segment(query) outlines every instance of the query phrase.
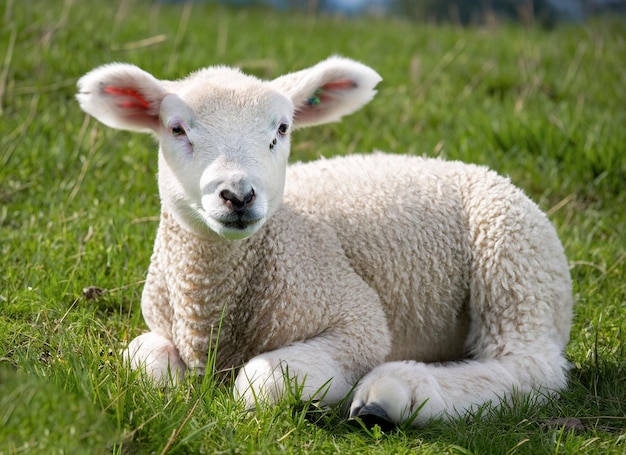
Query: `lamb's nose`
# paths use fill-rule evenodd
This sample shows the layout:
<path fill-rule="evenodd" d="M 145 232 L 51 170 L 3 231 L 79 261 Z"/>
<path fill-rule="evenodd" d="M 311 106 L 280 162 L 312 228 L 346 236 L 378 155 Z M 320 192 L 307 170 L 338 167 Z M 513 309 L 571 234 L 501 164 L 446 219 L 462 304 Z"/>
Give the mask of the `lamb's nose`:
<path fill-rule="evenodd" d="M 238 210 L 242 210 L 248 208 L 252 205 L 254 201 L 256 196 L 253 188 L 247 193 L 243 195 L 240 195 L 228 189 L 225 189 L 220 192 L 220 196 L 223 200 L 225 204 L 232 206 L 233 209 Z"/>

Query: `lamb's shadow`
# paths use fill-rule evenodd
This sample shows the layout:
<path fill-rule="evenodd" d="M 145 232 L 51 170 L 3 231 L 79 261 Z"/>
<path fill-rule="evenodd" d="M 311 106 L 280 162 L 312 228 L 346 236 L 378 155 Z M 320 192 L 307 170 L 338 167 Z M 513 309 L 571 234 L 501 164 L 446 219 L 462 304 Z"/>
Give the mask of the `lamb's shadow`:
<path fill-rule="evenodd" d="M 292 412 L 295 417 L 302 418 L 315 425 L 325 430 L 334 434 L 347 434 L 357 432 L 363 432 L 377 439 L 378 439 L 383 432 L 385 434 L 397 431 L 415 431 L 407 425 L 398 425 L 391 421 L 388 415 L 380 408 L 362 409 L 358 417 L 348 417 L 348 412 L 343 405 L 338 405 L 331 407 L 327 406 L 323 406 L 318 403 L 308 403 L 300 402 L 292 406 Z"/>

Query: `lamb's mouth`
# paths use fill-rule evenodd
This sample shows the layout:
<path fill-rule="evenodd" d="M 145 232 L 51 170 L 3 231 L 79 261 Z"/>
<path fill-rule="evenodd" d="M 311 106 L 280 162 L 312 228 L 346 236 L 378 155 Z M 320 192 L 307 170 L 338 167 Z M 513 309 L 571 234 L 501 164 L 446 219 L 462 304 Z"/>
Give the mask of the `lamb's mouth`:
<path fill-rule="evenodd" d="M 243 231 L 248 229 L 261 221 L 261 219 L 250 219 L 238 218 L 233 220 L 226 220 L 220 221 L 221 223 L 226 229 L 239 230 Z"/>
<path fill-rule="evenodd" d="M 240 240 L 248 238 L 258 230 L 263 223 L 264 218 L 231 217 L 228 218 L 216 220 L 220 227 L 215 231 L 222 237 L 228 240 Z"/>

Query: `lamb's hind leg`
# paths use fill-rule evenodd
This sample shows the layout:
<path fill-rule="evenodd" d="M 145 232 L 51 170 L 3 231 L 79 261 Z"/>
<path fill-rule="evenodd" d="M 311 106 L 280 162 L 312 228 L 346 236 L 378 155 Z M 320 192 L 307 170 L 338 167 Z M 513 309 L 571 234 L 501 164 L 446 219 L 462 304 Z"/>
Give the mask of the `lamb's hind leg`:
<path fill-rule="evenodd" d="M 128 347 L 123 354 L 125 362 L 134 370 L 144 370 L 156 383 L 165 384 L 172 382 L 175 383 L 182 379 L 185 373 L 186 367 L 179 355 L 178 351 L 172 341 L 154 332 L 148 332 L 137 337 L 130 342 Z"/>
<path fill-rule="evenodd" d="M 479 360 L 436 365 L 411 361 L 386 363 L 376 368 L 362 379 L 355 393 L 351 407 L 351 417 L 360 417 L 367 421 L 399 424 L 415 415 L 412 425 L 422 425 L 433 418 L 452 418 L 462 416 L 488 402 L 498 405 L 502 401 L 509 401 L 514 393 L 527 394 L 540 391 L 540 397 L 557 390 L 563 389 L 566 383 L 566 362 L 561 354 L 559 346 L 542 344 L 529 349 L 526 353 L 513 354 L 499 359 Z"/>
<path fill-rule="evenodd" d="M 420 425 L 434 417 L 448 418 L 464 414 L 486 403 L 498 405 L 501 400 L 510 400 L 513 394 L 535 394 L 539 398 L 563 389 L 566 385 L 567 362 L 563 354 L 569 335 L 573 301 L 568 266 L 556 233 L 543 214 L 519 192 L 514 201 L 481 199 L 471 214 L 472 237 L 475 245 L 470 283 L 469 313 L 471 330 L 465 344 L 472 359 L 440 365 L 431 365 L 413 361 L 388 363 L 377 367 L 362 379 L 355 393 L 350 415 L 388 419 L 394 423 L 403 422 L 418 411 L 413 424 Z M 494 211 L 507 214 L 494 220 L 488 217 Z"/>

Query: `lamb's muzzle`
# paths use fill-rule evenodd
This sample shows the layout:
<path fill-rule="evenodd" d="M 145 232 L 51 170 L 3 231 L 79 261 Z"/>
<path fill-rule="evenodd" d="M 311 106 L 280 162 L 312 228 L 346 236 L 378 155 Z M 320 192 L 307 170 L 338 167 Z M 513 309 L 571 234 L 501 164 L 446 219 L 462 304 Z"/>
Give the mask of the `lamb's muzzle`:
<path fill-rule="evenodd" d="M 217 221 L 227 228 L 235 230 L 245 230 L 257 223 L 262 219 L 257 213 L 253 206 L 256 199 L 256 194 L 253 187 L 248 191 L 233 188 L 227 189 L 220 190 L 219 195 L 220 200 L 227 209 L 228 213 Z"/>

